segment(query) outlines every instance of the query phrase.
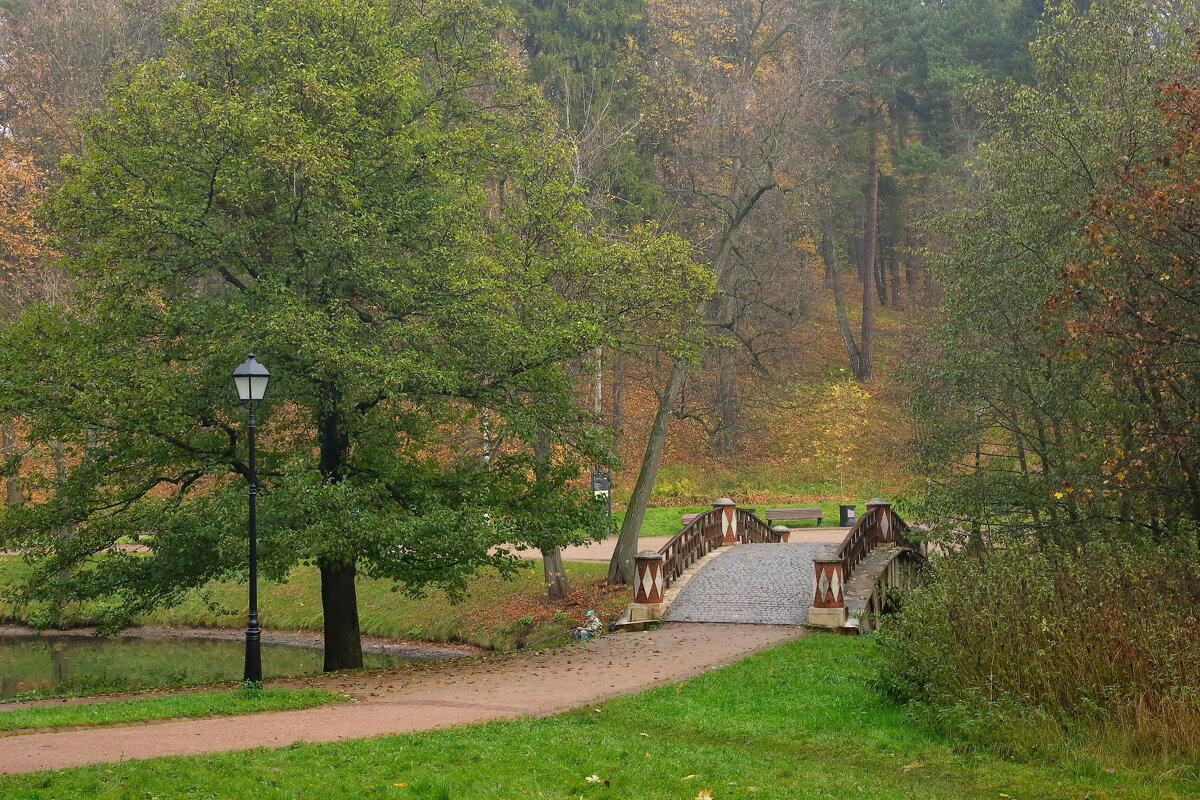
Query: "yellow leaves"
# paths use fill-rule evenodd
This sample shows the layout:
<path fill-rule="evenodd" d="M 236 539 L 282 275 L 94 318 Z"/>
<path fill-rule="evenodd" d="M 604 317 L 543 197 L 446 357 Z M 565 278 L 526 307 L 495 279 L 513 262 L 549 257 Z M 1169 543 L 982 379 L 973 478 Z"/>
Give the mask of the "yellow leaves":
<path fill-rule="evenodd" d="M 696 800 L 712 800 L 713 795 L 711 790 L 701 790 L 696 796 Z"/>

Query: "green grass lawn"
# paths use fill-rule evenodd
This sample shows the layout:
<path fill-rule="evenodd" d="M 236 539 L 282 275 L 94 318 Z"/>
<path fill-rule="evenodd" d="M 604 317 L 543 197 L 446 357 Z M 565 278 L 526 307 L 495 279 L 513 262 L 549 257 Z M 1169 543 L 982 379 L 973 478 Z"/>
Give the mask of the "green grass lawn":
<path fill-rule="evenodd" d="M 960 800 L 986 798 L 1021 800 L 1176 800 L 1200 796 L 1196 767 L 1178 763 L 1131 768 L 1080 748 L 1071 759 L 1038 764 L 1007 761 L 929 732 L 874 692 L 870 684 L 878 668 L 871 639 L 814 635 L 685 682 L 546 719 L 528 719 L 369 740 L 124 763 L 0 778 L 0 795 L 8 800 L 85 797 L 100 800 L 231 798 L 622 798 L 688 800 L 692 798 L 808 800 Z"/>
<path fill-rule="evenodd" d="M 274 689 L 238 689 L 228 691 L 188 693 L 80 704 L 26 707 L 0 712 L 0 732 L 35 728 L 76 726 L 98 726 L 128 722 L 187 717 L 230 716 L 266 711 L 278 711 L 311 708 L 331 703 L 349 701 L 349 696 L 314 689 L 296 690 Z"/>

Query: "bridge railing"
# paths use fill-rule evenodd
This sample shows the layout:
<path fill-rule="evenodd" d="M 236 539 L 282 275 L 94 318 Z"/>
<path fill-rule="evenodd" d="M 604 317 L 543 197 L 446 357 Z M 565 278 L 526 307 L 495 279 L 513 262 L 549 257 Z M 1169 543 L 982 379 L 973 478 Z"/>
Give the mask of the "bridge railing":
<path fill-rule="evenodd" d="M 633 600 L 625 618 L 627 623 L 634 624 L 661 618 L 666 608 L 666 589 L 697 561 L 713 550 L 725 544 L 787 542 L 787 528 L 773 529 L 755 515 L 753 509 L 740 509 L 728 497 L 714 501 L 712 510 L 697 515 L 656 552 L 651 550 L 641 551 L 635 555 L 636 574 Z"/>
<path fill-rule="evenodd" d="M 860 562 L 879 544 L 894 544 L 906 547 L 914 547 L 913 543 L 906 537 L 910 527 L 891 509 L 890 503 L 880 500 L 868 501 L 865 512 L 847 534 L 835 552 L 835 557 L 841 559 L 844 580 L 848 580 Z"/>
<path fill-rule="evenodd" d="M 691 565 L 723 542 L 724 508 L 716 507 L 711 510 L 698 515 L 658 550 L 662 558 L 662 573 L 664 588 L 677 578 Z"/>
<path fill-rule="evenodd" d="M 737 540 L 741 543 L 778 543 L 786 540 L 774 529 L 756 515 L 753 509 L 747 509 L 737 508 L 736 513 L 738 522 L 737 527 Z"/>
<path fill-rule="evenodd" d="M 890 503 L 882 500 L 873 500 L 867 503 L 866 511 L 851 529 L 833 554 L 814 558 L 815 580 L 814 600 L 809 615 L 809 624 L 840 629 L 846 622 L 846 610 L 844 598 L 844 587 L 864 559 L 879 545 L 896 545 L 920 552 L 920 548 L 908 538 L 909 526 L 891 508 Z"/>

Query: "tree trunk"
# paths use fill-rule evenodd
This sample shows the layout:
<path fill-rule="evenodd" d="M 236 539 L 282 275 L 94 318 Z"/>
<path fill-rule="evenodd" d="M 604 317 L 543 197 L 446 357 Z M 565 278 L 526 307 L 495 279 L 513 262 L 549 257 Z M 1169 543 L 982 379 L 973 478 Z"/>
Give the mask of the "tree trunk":
<path fill-rule="evenodd" d="M 869 382 L 873 376 L 872 346 L 874 335 L 874 303 L 876 291 L 874 284 L 876 275 L 879 184 L 879 175 L 877 135 L 873 123 L 870 138 L 869 161 L 870 184 L 868 199 L 865 251 L 866 270 L 863 290 L 859 369 L 855 373 L 855 377 L 862 382 Z"/>
<path fill-rule="evenodd" d="M 886 279 L 886 275 L 888 252 L 888 248 L 885 246 L 882 254 L 877 252 L 875 272 L 875 279 L 879 303 L 880 308 L 886 308 L 890 307 L 890 299 L 888 293 L 888 283 Z"/>
<path fill-rule="evenodd" d="M 556 547 L 542 550 L 544 578 L 549 600 L 554 601 L 560 601 L 566 599 L 568 591 L 568 586 L 560 548 Z"/>
<path fill-rule="evenodd" d="M 549 600 L 554 601 L 566 599 L 568 588 L 560 547 L 542 548 L 544 577 Z M 534 476 L 537 481 L 545 480 L 551 453 L 551 447 L 548 428 L 539 425 L 537 438 L 534 444 Z"/>
<path fill-rule="evenodd" d="M 821 253 L 834 295 L 835 305 L 839 327 L 852 373 L 857 376 L 860 370 L 860 352 L 852 331 L 848 316 L 837 264 L 836 249 L 826 223 L 822 228 Z"/>
<path fill-rule="evenodd" d="M 356 568 L 354 556 L 349 555 L 343 560 L 319 560 L 324 627 L 324 671 L 359 668 L 363 665 L 355 583 Z M 339 397 L 333 396 L 330 402 L 330 410 L 321 413 L 317 420 L 318 466 L 324 481 L 337 484 L 342 478 L 349 446 L 344 417 L 338 406 Z"/>
<path fill-rule="evenodd" d="M 56 486 L 62 486 L 67 480 L 68 467 L 62 442 L 57 439 L 53 439 L 49 442 L 52 455 L 52 459 L 55 466 L 55 480 Z M 57 531 L 56 536 L 60 548 L 68 545 L 75 536 L 77 529 L 75 523 L 67 523 Z M 58 581 L 65 584 L 70 580 L 71 572 L 70 568 L 64 567 L 58 571 Z"/>
<path fill-rule="evenodd" d="M 611 397 L 612 395 L 612 412 L 611 425 L 614 450 L 618 450 L 622 434 L 624 419 L 623 401 L 625 372 L 625 355 L 618 350 L 615 354 L 613 367 Z"/>
<path fill-rule="evenodd" d="M 323 668 L 326 672 L 345 669 L 362 668 L 363 662 L 355 584 L 356 567 L 354 563 L 342 564 L 319 562 L 324 630 L 324 659 Z"/>
<path fill-rule="evenodd" d="M 5 498 L 8 506 L 17 505 L 25 501 L 25 496 L 22 489 L 19 475 L 18 466 L 14 464 L 6 476 Z M 0 425 L 0 453 L 6 460 L 15 455 L 16 449 L 15 423 L 11 419 Z"/>
<path fill-rule="evenodd" d="M 893 248 L 889 255 L 888 264 L 888 273 L 890 284 L 890 293 L 892 308 L 896 310 L 904 310 L 905 306 L 904 298 L 901 289 L 899 258 L 897 256 L 895 248 Z"/>
<path fill-rule="evenodd" d="M 492 460 L 492 452 L 493 446 L 491 430 L 490 414 L 487 408 L 481 410 L 480 415 L 480 428 L 482 444 L 482 456 L 485 467 L 490 468 Z"/>
<path fill-rule="evenodd" d="M 718 424 L 716 436 L 716 451 L 719 456 L 726 457 L 734 455 L 738 448 L 738 423 L 737 360 L 732 346 L 718 346 L 715 356 L 716 369 L 715 403 L 718 416 Z"/>
<path fill-rule="evenodd" d="M 647 443 L 646 449 L 630 499 L 608 572 L 608 583 L 632 585 L 636 579 L 633 557 L 637 551 L 639 534 L 654 484 L 669 424 L 672 409 L 687 374 L 688 366 L 685 358 L 677 357 L 673 362 L 671 372 L 657 409 Z"/>
<path fill-rule="evenodd" d="M 603 364 L 602 357 L 603 351 L 602 347 L 598 346 L 594 350 L 594 357 L 595 361 L 594 368 L 593 393 L 593 412 L 597 419 L 601 419 L 603 412 Z"/>

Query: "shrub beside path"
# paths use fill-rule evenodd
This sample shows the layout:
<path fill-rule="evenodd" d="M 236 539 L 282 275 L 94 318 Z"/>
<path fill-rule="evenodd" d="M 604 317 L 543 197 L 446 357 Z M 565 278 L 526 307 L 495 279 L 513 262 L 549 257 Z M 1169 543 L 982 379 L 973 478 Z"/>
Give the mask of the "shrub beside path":
<path fill-rule="evenodd" d="M 295 742 L 325 742 L 439 728 L 524 715 L 547 715 L 689 677 L 803 635 L 803 629 L 793 626 L 671 623 L 651 631 L 615 634 L 565 647 L 479 657 L 456 662 L 432 662 L 392 670 L 328 675 L 302 680 L 272 681 L 271 685 L 316 686 L 354 696 L 359 702 L 298 711 L 256 714 L 251 716 L 151 723 L 113 728 L 25 734 L 4 737 L 0 773 L 14 773 L 171 755 L 188 755 L 262 747 L 282 747 Z"/>

